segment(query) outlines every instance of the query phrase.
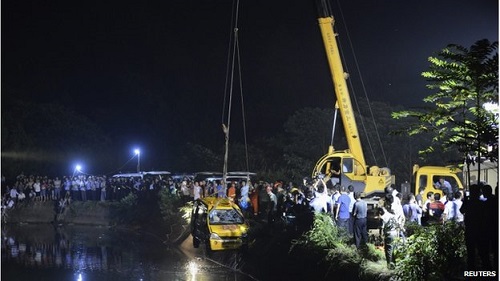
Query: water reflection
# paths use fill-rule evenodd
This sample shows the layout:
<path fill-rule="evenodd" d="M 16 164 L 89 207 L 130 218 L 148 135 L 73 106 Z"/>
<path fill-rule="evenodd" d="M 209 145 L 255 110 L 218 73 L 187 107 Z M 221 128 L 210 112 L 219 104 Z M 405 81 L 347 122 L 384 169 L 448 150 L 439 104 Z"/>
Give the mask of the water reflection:
<path fill-rule="evenodd" d="M 242 280 L 235 273 L 202 260 L 198 257 L 188 257 L 177 248 L 164 245 L 159 237 L 152 235 L 140 235 L 127 231 L 115 230 L 111 231 L 106 228 L 75 226 L 54 227 L 50 225 L 17 225 L 2 227 L 2 266 L 1 280 L 8 280 L 145 280 Z"/>

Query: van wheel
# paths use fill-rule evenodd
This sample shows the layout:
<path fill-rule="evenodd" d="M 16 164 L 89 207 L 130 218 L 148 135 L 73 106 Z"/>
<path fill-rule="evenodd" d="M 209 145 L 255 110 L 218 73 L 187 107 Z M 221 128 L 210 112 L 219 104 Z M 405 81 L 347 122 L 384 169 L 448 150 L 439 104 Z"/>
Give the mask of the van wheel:
<path fill-rule="evenodd" d="M 200 244 L 200 242 L 197 238 L 193 237 L 193 246 L 194 248 L 198 248 Z"/>

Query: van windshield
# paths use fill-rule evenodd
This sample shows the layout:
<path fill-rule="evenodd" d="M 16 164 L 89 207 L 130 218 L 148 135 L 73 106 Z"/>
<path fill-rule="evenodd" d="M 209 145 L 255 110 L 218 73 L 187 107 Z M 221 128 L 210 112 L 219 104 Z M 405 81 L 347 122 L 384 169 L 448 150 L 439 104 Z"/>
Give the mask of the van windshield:
<path fill-rule="evenodd" d="M 240 224 L 244 223 L 243 222 L 243 218 L 239 212 L 238 212 L 234 209 L 217 209 L 211 211 L 209 217 L 210 224 L 215 225 Z"/>

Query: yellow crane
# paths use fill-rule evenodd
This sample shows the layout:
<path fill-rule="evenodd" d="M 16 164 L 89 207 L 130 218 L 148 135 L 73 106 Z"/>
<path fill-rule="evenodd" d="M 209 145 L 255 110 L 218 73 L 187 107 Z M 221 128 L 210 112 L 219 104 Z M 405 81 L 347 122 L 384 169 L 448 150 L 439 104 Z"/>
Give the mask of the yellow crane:
<path fill-rule="evenodd" d="M 328 179 L 337 176 L 343 186 L 353 185 L 355 190 L 361 192 L 366 196 L 379 195 L 383 194 L 385 187 L 395 184 L 395 177 L 387 167 L 370 166 L 366 164 L 349 92 L 346 81 L 349 75 L 344 71 L 334 30 L 334 17 L 328 14 L 324 0 L 318 0 L 319 16 L 318 20 L 337 100 L 335 107 L 339 110 L 344 127 L 348 148 L 344 150 L 336 150 L 331 144 L 327 153 L 319 159 L 315 166 L 312 174 L 313 178 L 323 175 Z M 464 189 L 458 175 L 460 171 L 451 167 L 434 166 L 430 167 L 420 167 L 414 165 L 414 194 L 418 193 L 420 187 L 425 188 L 425 192 L 431 191 L 441 193 L 440 189 L 434 184 L 438 182 L 440 177 L 444 177 L 456 189 Z"/>

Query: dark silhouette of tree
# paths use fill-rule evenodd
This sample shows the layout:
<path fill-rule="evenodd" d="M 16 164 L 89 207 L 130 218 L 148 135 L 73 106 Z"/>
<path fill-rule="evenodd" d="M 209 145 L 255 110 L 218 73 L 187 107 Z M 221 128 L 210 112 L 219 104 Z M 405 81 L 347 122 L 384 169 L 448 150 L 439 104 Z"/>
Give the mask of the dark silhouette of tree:
<path fill-rule="evenodd" d="M 283 126 L 284 130 L 283 157 L 283 164 L 289 172 L 290 175 L 310 176 L 315 163 L 321 156 L 327 152 L 330 141 L 331 132 L 333 117 L 333 109 L 308 108 L 304 108 L 297 111 L 292 115 L 288 119 Z M 340 144 L 337 146 L 344 146 L 344 144 Z"/>
<path fill-rule="evenodd" d="M 98 126 L 85 117 L 76 113 L 61 105 L 50 103 L 37 104 L 13 99 L 4 104 L 2 110 L 2 173 L 14 178 L 19 172 L 36 173 L 43 175 L 60 175 L 71 170 L 71 166 L 77 159 L 93 166 L 94 171 L 102 171 L 106 166 L 106 156 L 111 140 L 100 130 Z"/>
<path fill-rule="evenodd" d="M 215 171 L 222 172 L 223 158 L 222 151 L 215 151 L 201 144 L 188 143 L 183 146 L 181 155 L 176 164 L 178 169 L 181 171 L 188 172 Z"/>
<path fill-rule="evenodd" d="M 431 106 L 420 110 L 393 112 L 393 118 L 398 119 L 409 117 L 417 121 L 404 130 L 410 135 L 425 133 L 433 133 L 432 144 L 420 153 L 431 153 L 437 151 L 457 150 L 464 156 L 468 165 L 473 164 L 471 154 L 479 159 L 484 155 L 494 161 L 498 161 L 498 115 L 485 109 L 484 105 L 489 102 L 498 105 L 498 42 L 491 43 L 486 39 L 478 41 L 469 48 L 454 44 L 449 45 L 438 53 L 436 57 L 429 57 L 430 66 L 428 71 L 423 72 L 422 76 L 429 81 L 427 87 L 435 92 L 423 100 Z M 493 151 L 488 151 L 488 146 L 493 147 Z"/>

